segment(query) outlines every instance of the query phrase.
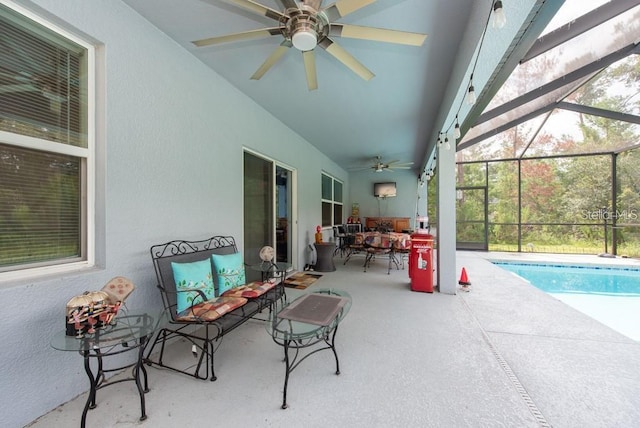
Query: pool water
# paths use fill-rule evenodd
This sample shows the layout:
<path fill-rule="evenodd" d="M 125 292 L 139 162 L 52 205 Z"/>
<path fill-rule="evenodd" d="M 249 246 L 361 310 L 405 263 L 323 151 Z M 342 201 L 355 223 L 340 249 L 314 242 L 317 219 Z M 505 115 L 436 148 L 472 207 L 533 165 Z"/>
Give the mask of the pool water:
<path fill-rule="evenodd" d="M 519 263 L 492 261 L 498 266 L 519 276 L 550 295 L 630 338 L 640 342 L 640 269 L 636 268 L 581 266 L 525 263 Z"/>
<path fill-rule="evenodd" d="M 493 262 L 501 267 L 518 275 L 527 280 L 536 287 L 548 293 L 570 293 L 616 295 L 640 295 L 640 270 L 631 268 L 617 268 L 586 266 L 551 265 Z"/>

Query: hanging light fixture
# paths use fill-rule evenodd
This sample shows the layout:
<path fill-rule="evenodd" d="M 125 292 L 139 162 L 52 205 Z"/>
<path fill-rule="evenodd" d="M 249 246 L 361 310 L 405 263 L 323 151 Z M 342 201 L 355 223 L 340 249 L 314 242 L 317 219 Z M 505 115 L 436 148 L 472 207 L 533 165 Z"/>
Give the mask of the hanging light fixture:
<path fill-rule="evenodd" d="M 444 142 L 445 148 L 446 150 L 450 150 L 451 148 L 451 146 L 449 142 L 449 138 L 447 137 L 445 137 Z"/>
<path fill-rule="evenodd" d="M 504 27 L 506 23 L 506 17 L 504 11 L 502 1 L 498 0 L 494 2 L 493 13 L 493 27 L 500 29 Z"/>
<path fill-rule="evenodd" d="M 470 81 L 470 85 L 468 89 L 467 98 L 467 103 L 470 105 L 474 105 L 476 101 L 476 96 L 475 91 L 472 80 Z"/>
<path fill-rule="evenodd" d="M 322 23 L 313 15 L 307 12 L 307 9 L 296 10 L 295 12 L 287 24 L 287 28 L 291 35 L 291 42 L 295 48 L 303 52 L 313 50 L 317 45 L 319 35 L 317 30 L 322 29 Z"/>
<path fill-rule="evenodd" d="M 453 134 L 454 139 L 458 140 L 461 136 L 461 132 L 460 127 L 458 120 L 458 118 L 456 115 L 456 121 Z"/>

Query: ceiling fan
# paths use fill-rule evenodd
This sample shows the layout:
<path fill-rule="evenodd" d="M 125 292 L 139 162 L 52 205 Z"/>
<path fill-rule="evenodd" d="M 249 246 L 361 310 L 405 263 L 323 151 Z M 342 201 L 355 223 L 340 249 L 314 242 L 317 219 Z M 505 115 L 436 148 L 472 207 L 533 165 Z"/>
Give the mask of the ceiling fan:
<path fill-rule="evenodd" d="M 398 160 L 394 160 L 387 162 L 383 162 L 381 156 L 377 156 L 372 160 L 374 161 L 373 165 L 368 166 L 359 168 L 351 169 L 352 171 L 361 170 L 371 169 L 375 172 L 380 172 L 387 171 L 392 172 L 397 169 L 410 169 L 414 162 L 401 162 Z"/>
<path fill-rule="evenodd" d="M 314 50 L 318 46 L 334 57 L 359 76 L 367 81 L 374 77 L 373 73 L 332 39 L 332 37 L 342 37 L 417 46 L 421 46 L 427 36 L 423 34 L 337 23 L 335 21 L 372 3 L 377 0 L 338 0 L 327 7 L 322 7 L 322 0 L 280 0 L 284 8 L 283 13 L 251 0 L 224 0 L 257 14 L 265 16 L 277 22 L 278 26 L 197 40 L 191 43 L 199 47 L 238 41 L 265 38 L 272 36 L 282 36 L 284 39 L 280 45 L 265 61 L 250 78 L 258 81 L 292 46 L 302 52 L 306 75 L 308 90 L 314 90 L 318 88 L 316 71 Z"/>

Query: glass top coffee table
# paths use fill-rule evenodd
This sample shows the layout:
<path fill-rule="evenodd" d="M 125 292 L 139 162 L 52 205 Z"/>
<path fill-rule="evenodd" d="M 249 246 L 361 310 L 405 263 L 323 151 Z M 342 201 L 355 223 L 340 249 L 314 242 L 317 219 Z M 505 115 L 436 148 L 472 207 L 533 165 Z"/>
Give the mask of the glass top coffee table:
<path fill-rule="evenodd" d="M 291 302 L 275 309 L 271 314 L 266 326 L 267 330 L 271 335 L 274 342 L 283 347 L 285 356 L 286 369 L 284 385 L 282 409 L 286 409 L 288 405 L 286 399 L 289 375 L 298 365 L 308 357 L 322 350 L 332 350 L 336 363 L 336 375 L 340 375 L 339 362 L 335 346 L 335 339 L 339 324 L 349 312 L 352 302 L 350 295 L 344 291 L 335 289 L 320 289 L 311 293 L 304 294 Z M 300 355 L 300 349 L 310 348 L 306 354 Z"/>

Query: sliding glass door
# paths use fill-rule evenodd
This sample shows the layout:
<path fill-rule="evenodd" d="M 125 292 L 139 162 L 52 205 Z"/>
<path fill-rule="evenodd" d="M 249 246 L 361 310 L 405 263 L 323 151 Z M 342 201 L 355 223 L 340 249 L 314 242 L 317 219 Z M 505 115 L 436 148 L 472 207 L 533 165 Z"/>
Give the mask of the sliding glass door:
<path fill-rule="evenodd" d="M 276 166 L 276 211 L 277 215 L 276 234 L 276 247 L 277 261 L 288 263 L 292 263 L 292 242 L 291 238 L 292 232 L 292 175 L 292 171 L 280 166 Z"/>
<path fill-rule="evenodd" d="M 276 251 L 276 261 L 295 264 L 294 257 L 295 252 L 294 245 L 295 228 L 291 227 L 294 223 L 294 171 L 274 161 L 245 150 L 244 157 L 244 254 L 245 262 L 251 264 L 260 262 L 259 255 L 260 248 L 264 246 L 272 246 Z"/>

